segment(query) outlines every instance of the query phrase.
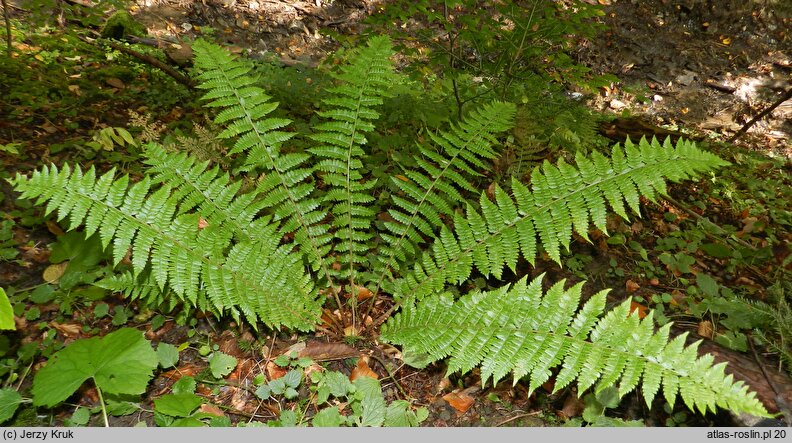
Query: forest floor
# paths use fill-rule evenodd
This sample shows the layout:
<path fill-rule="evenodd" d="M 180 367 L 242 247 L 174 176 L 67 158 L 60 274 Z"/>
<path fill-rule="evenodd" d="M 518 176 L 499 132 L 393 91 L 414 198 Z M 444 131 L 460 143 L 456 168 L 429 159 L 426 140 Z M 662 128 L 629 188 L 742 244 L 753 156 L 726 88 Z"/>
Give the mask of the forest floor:
<path fill-rule="evenodd" d="M 617 117 L 601 130 L 607 135 L 650 136 L 664 130 L 683 133 L 696 140 L 725 140 L 792 86 L 792 14 L 775 13 L 771 2 L 725 1 L 712 8 L 702 0 L 604 0 L 608 30 L 571 53 L 597 73 L 614 73 L 621 81 L 586 97 L 591 108 Z M 736 184 L 732 194 L 706 183 L 687 189 L 673 187 L 671 193 L 684 207 L 666 203 L 648 204 L 641 220 L 632 222 L 615 221 L 611 231 L 622 238 L 623 244 L 603 241 L 576 244 L 570 254 L 573 265 L 560 269 L 551 261 L 541 261 L 529 272 L 535 276 L 543 272 L 577 282 L 585 275 L 592 283 L 591 291 L 613 286 L 611 301 L 638 296 L 637 309 L 665 307 L 667 315 L 677 322 L 676 332 L 688 331 L 696 338 L 714 338 L 710 327 L 684 310 L 685 281 L 702 272 L 712 276 L 719 286 L 737 288 L 757 301 L 767 300 L 775 278 L 792 270 L 789 263 L 792 159 L 792 100 L 788 100 L 735 141 L 742 151 L 727 152 L 728 159 L 749 171 L 744 178 L 767 176 L 769 185 L 753 189 L 751 184 Z M 363 19 L 378 9 L 378 2 L 337 0 L 325 5 L 320 2 L 266 0 L 206 0 L 202 2 L 139 0 L 132 12 L 153 37 L 174 41 L 200 37 L 208 28 L 234 51 L 256 57 L 275 54 L 285 66 L 315 66 L 339 46 L 325 31 L 346 35 L 359 34 Z M 580 415 L 587 403 L 568 388 L 552 395 L 552 385 L 529 394 L 526 385 L 507 382 L 482 388 L 478 371 L 446 378 L 442 364 L 415 371 L 404 365 L 396 348 L 372 342 L 361 354 L 373 356 L 366 363 L 382 377 L 386 399 L 396 399 L 403 389 L 417 406 L 427 406 L 431 414 L 423 426 L 554 426 Z M 57 117 L 35 119 L 35 125 L 0 119 L 0 144 L 16 143 L 30 150 L 24 158 L 13 158 L 0 152 L 7 172 L 26 171 L 65 155 L 48 147 L 68 139 L 87 138 L 90 131 L 101 126 L 126 126 L 126 108 L 108 98 L 72 118 L 78 125 Z M 225 326 L 203 317 L 196 326 L 178 326 L 170 320 L 160 329 L 146 333 L 149 339 L 177 344 L 188 341 L 193 328 L 241 362 L 232 376 L 240 383 L 267 369 L 269 361 L 291 349 L 306 353 L 328 341 L 325 336 L 273 335 L 261 339 L 266 347 L 242 350 Z M 792 383 L 779 365 L 777 354 L 764 350 L 739 352 L 708 340 L 703 347 L 734 366 L 736 373 L 783 413 L 792 403 Z M 22 288 L 39 286 L 50 260 L 46 245 L 64 232 L 51 220 L 45 225 L 14 229 L 14 240 L 22 253 L 17 263 L 0 266 L 1 285 Z M 697 417 L 655 407 L 650 409 L 635 395 L 613 410 L 611 415 L 653 426 L 733 424 L 735 418 L 725 414 Z M 697 246 L 715 244 L 700 225 L 702 215 L 720 227 L 731 226 L 741 241 L 756 251 L 769 246 L 769 256 L 726 269 L 723 257 L 704 254 Z M 225 404 L 233 421 L 273 419 L 275 414 L 261 409 L 250 393 L 228 386 L 221 392 L 207 390 L 217 404 Z M 58 308 L 44 304 L 39 318 L 26 322 L 20 318 L 20 341 L 40 340 L 40 322 L 53 322 Z M 195 349 L 183 351 L 179 374 L 198 374 L 207 365 Z M 352 371 L 348 348 L 338 347 L 326 358 L 334 369 Z M 4 183 L 2 209 L 18 219 L 20 209 L 10 188 Z M 162 124 L 178 121 L 194 110 L 175 106 L 171 113 L 159 117 Z M 168 388 L 173 373 L 161 374 L 150 391 L 151 398 Z M 687 255 L 663 244 L 667 236 L 696 247 Z M 138 421 L 153 421 L 144 414 L 110 419 L 112 425 L 133 425 Z M 71 339 L 81 334 L 58 322 L 54 327 Z M 112 77 L 105 79 L 108 89 L 128 87 Z M 667 280 L 647 276 L 646 270 L 671 275 Z M 96 393 L 87 388 L 81 401 L 91 402 Z M 727 331 L 737 342 L 744 330 Z M 252 341 L 250 330 L 238 334 Z M 692 261 L 684 266 L 680 253 Z M 656 300 L 666 294 L 672 302 Z M 771 209 L 755 211 L 757 205 Z M 70 324 L 79 323 L 77 313 Z"/>

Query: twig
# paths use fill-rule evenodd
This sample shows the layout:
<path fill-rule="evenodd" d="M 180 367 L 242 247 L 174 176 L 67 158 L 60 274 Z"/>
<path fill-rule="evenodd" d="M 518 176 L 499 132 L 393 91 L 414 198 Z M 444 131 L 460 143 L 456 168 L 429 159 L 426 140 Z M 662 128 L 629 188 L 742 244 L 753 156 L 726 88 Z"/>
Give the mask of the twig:
<path fill-rule="evenodd" d="M 178 82 L 192 89 L 195 87 L 196 83 L 188 77 L 180 73 L 170 66 L 159 60 L 149 55 L 138 52 L 131 49 L 108 40 L 103 40 L 103 42 L 112 48 L 131 56 L 164 72 Z M 95 44 L 95 40 L 93 41 L 78 35 L 78 38 L 88 44 Z"/>
<path fill-rule="evenodd" d="M 683 204 L 672 197 L 668 195 L 663 197 L 666 200 L 684 211 L 698 220 L 703 222 L 715 228 L 722 234 L 728 235 L 729 233 L 722 228 L 705 217 L 702 216 L 693 211 Z M 731 238 L 735 241 L 745 247 L 753 251 L 757 251 L 757 249 L 752 245 L 739 238 Z"/>
<path fill-rule="evenodd" d="M 499 427 L 515 420 L 529 416 L 533 416 L 538 415 L 542 413 L 541 409 L 540 411 L 536 411 L 525 413 L 519 414 L 515 416 L 500 422 L 499 423 L 495 425 L 495 427 Z"/>
<path fill-rule="evenodd" d="M 396 378 L 394 374 L 387 365 L 385 361 L 379 357 L 373 354 L 369 355 L 376 360 L 385 370 L 388 374 L 388 378 L 392 380 L 394 384 L 405 399 L 410 398 L 406 392 Z"/>
<path fill-rule="evenodd" d="M 7 0 L 2 0 L 2 3 L 4 16 L 6 31 L 7 54 L 10 59 L 12 56 L 12 41 L 10 20 Z"/>
<path fill-rule="evenodd" d="M 750 332 L 747 334 L 748 338 L 748 343 L 752 352 L 755 362 L 759 367 L 764 377 L 775 394 L 776 407 L 780 410 L 785 417 L 788 423 L 792 423 L 792 413 L 790 412 L 790 408 L 781 392 L 779 390 L 773 380 L 769 376 L 762 362 L 759 358 L 758 354 L 753 344 L 753 340 Z"/>
<path fill-rule="evenodd" d="M 784 102 L 792 98 L 792 88 L 790 88 L 782 95 L 783 96 L 770 106 L 761 112 L 749 121 L 739 130 L 730 138 L 727 141 L 732 144 L 735 141 L 741 136 L 747 132 L 755 123 L 764 117 L 769 114 L 778 107 Z"/>

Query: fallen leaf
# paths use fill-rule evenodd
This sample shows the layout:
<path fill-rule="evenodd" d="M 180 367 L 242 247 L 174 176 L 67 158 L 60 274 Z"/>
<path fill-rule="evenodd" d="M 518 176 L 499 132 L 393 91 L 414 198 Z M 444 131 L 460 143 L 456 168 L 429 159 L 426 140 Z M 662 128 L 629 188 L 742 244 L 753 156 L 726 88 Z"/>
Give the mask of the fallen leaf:
<path fill-rule="evenodd" d="M 475 401 L 475 399 L 464 392 L 452 392 L 441 397 L 453 408 L 460 414 L 464 413 L 472 406 Z"/>
<path fill-rule="evenodd" d="M 645 306 L 641 304 L 634 301 L 631 301 L 630 311 L 633 312 L 637 312 L 639 319 L 643 319 L 647 314 L 649 309 Z"/>
<path fill-rule="evenodd" d="M 298 357 L 306 357 L 318 362 L 337 360 L 356 357 L 360 355 L 359 351 L 344 343 L 327 343 L 311 342 L 305 346 L 302 350 L 298 352 Z"/>
<path fill-rule="evenodd" d="M 356 367 L 352 371 L 349 377 L 349 381 L 353 381 L 361 377 L 368 377 L 372 378 L 376 380 L 379 379 L 378 374 L 371 369 L 368 365 L 368 357 L 362 356 L 358 361 Z"/>
<path fill-rule="evenodd" d="M 698 335 L 712 340 L 713 334 L 713 328 L 712 323 L 708 320 L 704 320 L 699 323 L 698 328 Z"/>
<path fill-rule="evenodd" d="M 564 404 L 562 408 L 559 412 L 559 414 L 562 418 L 567 419 L 580 416 L 586 406 L 582 398 L 580 398 L 574 393 L 570 393 L 565 400 Z"/>
<path fill-rule="evenodd" d="M 56 236 L 60 236 L 65 235 L 65 233 L 55 221 L 51 220 L 47 220 L 45 223 L 47 227 L 49 232 Z"/>
<path fill-rule="evenodd" d="M 360 301 L 366 300 L 372 297 L 373 296 L 373 292 L 367 288 L 363 286 L 355 285 L 353 285 L 353 294 L 356 290 L 357 294 L 357 300 Z"/>
<path fill-rule="evenodd" d="M 67 266 L 68 266 L 68 261 L 48 266 L 44 271 L 42 277 L 47 283 L 57 283 L 60 278 L 64 273 Z"/>
<path fill-rule="evenodd" d="M 80 325 L 76 324 L 63 324 L 53 321 L 48 324 L 59 332 L 66 337 L 74 337 L 79 336 L 82 329 Z"/>
<path fill-rule="evenodd" d="M 275 380 L 284 376 L 288 372 L 288 368 L 283 368 L 274 363 L 274 361 L 269 361 L 266 366 L 266 370 L 267 374 L 269 380 Z"/>
<path fill-rule="evenodd" d="M 125 89 L 125 85 L 123 81 L 119 79 L 114 77 L 110 77 L 105 80 L 106 84 L 114 88 L 119 89 Z"/>
<path fill-rule="evenodd" d="M 200 412 L 208 414 L 219 417 L 224 417 L 225 415 L 223 411 L 218 407 L 214 405 L 208 404 L 202 404 L 199 409 Z"/>
<path fill-rule="evenodd" d="M 438 384 L 436 388 L 436 392 L 439 393 L 446 390 L 447 389 L 453 385 L 448 377 L 444 377 Z"/>
<path fill-rule="evenodd" d="M 627 280 L 626 285 L 626 290 L 628 294 L 631 294 L 640 289 L 640 285 L 635 282 L 632 280 Z"/>

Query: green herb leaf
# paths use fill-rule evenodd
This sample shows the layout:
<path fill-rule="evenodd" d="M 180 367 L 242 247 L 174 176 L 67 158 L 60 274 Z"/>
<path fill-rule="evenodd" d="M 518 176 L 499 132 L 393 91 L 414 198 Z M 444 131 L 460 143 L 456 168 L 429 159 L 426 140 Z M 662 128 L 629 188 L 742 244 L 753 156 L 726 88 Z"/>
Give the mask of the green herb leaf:
<path fill-rule="evenodd" d="M 166 395 L 154 400 L 155 409 L 162 414 L 174 417 L 187 417 L 191 415 L 194 410 L 203 403 L 203 399 L 199 396 L 192 393 L 182 393 L 178 394 L 172 394 Z"/>
<path fill-rule="evenodd" d="M 22 401 L 22 398 L 18 392 L 13 389 L 7 388 L 5 389 L 0 389 L 0 423 L 4 422 L 12 417 Z"/>
<path fill-rule="evenodd" d="M 93 379 L 97 387 L 110 394 L 143 394 L 158 362 L 157 356 L 150 344 L 143 336 L 141 332 L 130 328 L 124 328 L 100 338 L 96 337 L 76 341 L 54 355 L 46 366 L 37 373 L 34 379 L 32 391 L 34 405 L 51 407 L 65 400 L 77 390 L 86 380 Z"/>
<path fill-rule="evenodd" d="M 15 330 L 15 325 L 13 311 L 12 307 L 8 298 L 3 288 L 0 288 L 0 330 Z"/>
<path fill-rule="evenodd" d="M 321 410 L 313 417 L 312 423 L 314 427 L 338 427 L 346 422 L 345 416 L 341 415 L 337 407 L 332 406 Z"/>
<path fill-rule="evenodd" d="M 210 371 L 215 378 L 221 378 L 229 374 L 237 365 L 237 359 L 231 356 L 221 352 L 214 352 L 209 359 Z"/>
<path fill-rule="evenodd" d="M 165 368 L 173 367 L 178 363 L 179 357 L 179 353 L 176 347 L 170 344 L 166 343 L 160 343 L 157 347 L 156 353 L 159 360 L 160 367 Z"/>

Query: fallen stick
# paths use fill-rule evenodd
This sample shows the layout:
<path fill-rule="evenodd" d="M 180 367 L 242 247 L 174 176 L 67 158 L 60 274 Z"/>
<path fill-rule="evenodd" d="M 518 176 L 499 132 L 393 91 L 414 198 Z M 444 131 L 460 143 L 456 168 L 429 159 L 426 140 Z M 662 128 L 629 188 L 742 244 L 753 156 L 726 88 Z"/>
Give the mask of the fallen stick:
<path fill-rule="evenodd" d="M 769 114 L 778 107 L 784 102 L 792 98 L 792 87 L 783 94 L 781 98 L 774 103 L 772 105 L 761 112 L 749 121 L 739 130 L 730 138 L 726 142 L 732 143 L 745 133 L 758 121 L 764 117 Z"/>
<path fill-rule="evenodd" d="M 126 47 L 105 39 L 101 41 L 112 48 L 131 56 L 164 72 L 175 80 L 191 89 L 195 87 L 196 84 L 193 80 L 177 71 L 172 67 L 157 59 L 149 55 L 141 53 Z M 96 40 L 92 41 L 84 37 L 78 35 L 77 37 L 84 42 L 91 44 L 95 44 Z"/>

